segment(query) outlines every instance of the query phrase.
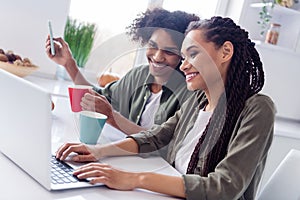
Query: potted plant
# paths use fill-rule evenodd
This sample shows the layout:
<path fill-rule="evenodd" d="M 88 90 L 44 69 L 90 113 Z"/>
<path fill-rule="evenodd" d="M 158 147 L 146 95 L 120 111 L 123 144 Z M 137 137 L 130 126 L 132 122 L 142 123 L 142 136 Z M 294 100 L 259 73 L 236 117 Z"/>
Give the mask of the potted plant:
<path fill-rule="evenodd" d="M 259 20 L 256 22 L 260 25 L 261 29 L 260 35 L 263 37 L 266 31 L 269 26 L 272 16 L 272 12 L 275 5 L 276 4 L 289 8 L 293 6 L 294 4 L 299 2 L 299 0 L 261 0 L 261 1 L 263 4 L 262 8 L 261 6 L 261 10 L 259 13 Z"/>
<path fill-rule="evenodd" d="M 86 23 L 70 17 L 68 17 L 65 25 L 64 32 L 64 39 L 68 44 L 74 58 L 78 66 L 81 70 L 84 68 L 86 63 L 88 59 L 93 46 L 94 41 L 97 29 L 96 25 L 92 23 Z M 71 80 L 70 76 L 67 73 L 63 66 L 57 66 L 56 74 L 56 78 L 61 79 L 67 80 Z"/>
<path fill-rule="evenodd" d="M 78 67 L 83 68 L 84 68 L 85 64 L 87 61 L 90 53 L 93 46 L 95 36 L 97 28 L 95 24 L 82 22 L 72 18 L 68 17 L 66 23 L 64 31 L 64 39 L 69 45 L 71 51 L 75 60 L 76 60 Z"/>
<path fill-rule="evenodd" d="M 262 37 L 265 33 L 265 32 L 269 25 L 270 21 L 272 17 L 272 15 L 271 13 L 275 5 L 275 0 L 262 0 L 263 6 L 261 7 L 261 11 L 259 13 L 259 21 L 257 21 L 261 28 L 260 34 Z"/>

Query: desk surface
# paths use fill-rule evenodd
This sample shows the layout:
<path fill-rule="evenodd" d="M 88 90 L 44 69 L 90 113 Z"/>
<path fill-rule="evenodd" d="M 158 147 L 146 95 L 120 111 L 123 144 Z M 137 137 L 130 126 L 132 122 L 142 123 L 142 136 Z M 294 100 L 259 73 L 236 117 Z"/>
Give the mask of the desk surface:
<path fill-rule="evenodd" d="M 53 95 L 58 96 L 68 97 L 68 87 L 69 85 L 73 85 L 73 82 L 64 80 L 52 79 L 48 78 L 44 78 L 31 75 L 24 78 L 25 79 L 31 82 L 40 86 L 48 91 Z"/>
<path fill-rule="evenodd" d="M 113 200 L 117 199 L 132 200 L 139 200 L 144 199 L 155 200 L 160 199 L 164 200 L 173 199 L 178 199 L 172 197 L 144 190 L 124 191 L 111 190 L 104 186 L 94 188 L 76 189 L 52 192 L 48 191 L 32 178 L 21 169 L 18 167 L 5 156 L 1 152 L 0 155 L 1 176 L 1 180 L 0 194 L 1 200 L 13 200 L 26 199 L 34 200 L 38 199 L 47 200 L 53 199 L 58 200 L 93 200 L 97 199 L 102 200 Z M 150 159 L 149 162 L 144 162 L 150 164 L 154 160 Z M 133 157 L 129 159 L 131 163 L 134 159 Z M 166 167 L 164 172 L 169 173 Z M 157 159 L 158 163 L 162 160 Z"/>
<path fill-rule="evenodd" d="M 0 151 L 1 180 L 2 180 L 0 191 L 0 199 L 3 200 L 30 199 L 34 200 L 35 199 L 50 200 L 54 199 L 59 200 L 89 200 L 100 199 L 98 200 L 121 199 L 127 200 L 129 199 L 136 200 L 147 199 L 151 200 L 164 199 L 179 199 L 161 194 L 155 193 L 145 190 L 139 189 L 132 191 L 119 191 L 110 189 L 105 186 L 102 186 L 94 188 L 76 189 L 52 192 L 48 191 L 16 165 L 3 154 Z M 78 116 L 70 111 L 69 100 L 68 98 L 61 95 L 55 95 L 52 97 L 55 104 L 55 108 L 53 111 L 52 142 L 53 146 L 53 151 L 55 151 L 57 146 L 67 141 L 78 141 L 78 137 L 76 125 L 76 121 Z M 115 167 L 131 171 L 148 171 L 178 176 L 180 174 L 164 160 L 159 157 L 152 157 L 145 159 L 135 156 L 131 156 L 127 157 L 105 158 L 101 162 L 105 162 Z M 103 134 L 99 140 L 101 142 L 108 142 L 117 140 L 125 137 L 125 135 L 107 124 L 103 130 Z"/>

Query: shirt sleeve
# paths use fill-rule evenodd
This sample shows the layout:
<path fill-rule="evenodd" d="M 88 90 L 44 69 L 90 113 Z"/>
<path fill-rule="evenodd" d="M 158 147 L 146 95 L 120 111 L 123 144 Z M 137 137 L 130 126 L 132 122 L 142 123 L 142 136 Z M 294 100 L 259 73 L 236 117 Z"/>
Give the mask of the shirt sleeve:
<path fill-rule="evenodd" d="M 106 97 L 106 98 L 111 104 L 116 111 L 120 112 L 120 108 L 125 108 L 122 110 L 126 110 L 127 112 L 123 112 L 120 114 L 124 115 L 124 117 L 128 118 L 128 109 L 129 101 L 130 97 L 129 94 L 131 94 L 132 84 L 132 80 L 135 74 L 131 72 L 133 71 L 129 71 L 126 75 L 119 80 L 117 81 L 112 82 L 108 84 L 103 88 L 98 87 L 94 87 L 94 90 L 100 94 Z"/>
<path fill-rule="evenodd" d="M 178 110 L 175 114 L 174 116 L 170 117 L 167 121 L 160 125 L 155 125 L 150 129 L 146 131 L 143 131 L 139 133 L 133 134 L 127 137 L 134 139 L 137 143 L 139 148 L 139 152 L 142 156 L 146 156 L 154 154 L 152 153 L 157 153 L 157 151 L 160 151 L 160 155 L 164 157 L 166 156 L 167 152 L 168 145 L 173 137 L 174 135 L 174 130 L 176 129 L 177 123 L 181 115 L 181 110 Z"/>
<path fill-rule="evenodd" d="M 218 199 L 226 199 L 230 200 L 237 199 L 254 199 L 255 193 L 263 171 L 267 154 L 273 138 L 274 117 L 276 112 L 272 101 L 267 97 L 259 97 L 245 107 L 241 114 L 230 141 L 226 157 L 216 166 L 215 171 L 209 174 L 208 177 L 202 177 L 196 174 L 183 175 L 185 187 L 186 196 L 188 200 L 192 200 L 201 199 L 205 200 Z"/>

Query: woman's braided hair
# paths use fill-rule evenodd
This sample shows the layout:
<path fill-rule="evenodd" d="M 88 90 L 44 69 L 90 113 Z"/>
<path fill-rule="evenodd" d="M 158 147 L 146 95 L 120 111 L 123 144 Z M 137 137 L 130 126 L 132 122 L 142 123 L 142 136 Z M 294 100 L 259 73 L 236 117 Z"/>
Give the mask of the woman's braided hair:
<path fill-rule="evenodd" d="M 204 32 L 204 36 L 207 42 L 213 42 L 217 48 L 221 47 L 225 41 L 229 41 L 233 44 L 234 50 L 233 56 L 227 73 L 227 78 L 225 84 L 225 91 L 221 96 L 210 120 L 196 146 L 192 155 L 188 166 L 187 173 L 194 173 L 199 159 L 200 154 L 204 155 L 204 163 L 199 175 L 206 176 L 211 172 L 213 172 L 218 163 L 226 156 L 229 142 L 238 118 L 245 105 L 247 99 L 261 90 L 264 84 L 264 74 L 262 64 L 258 53 L 248 36 L 248 32 L 243 29 L 234 23 L 232 19 L 219 17 L 217 16 L 207 20 L 192 22 L 186 30 L 186 34 L 193 30 L 200 30 Z"/>

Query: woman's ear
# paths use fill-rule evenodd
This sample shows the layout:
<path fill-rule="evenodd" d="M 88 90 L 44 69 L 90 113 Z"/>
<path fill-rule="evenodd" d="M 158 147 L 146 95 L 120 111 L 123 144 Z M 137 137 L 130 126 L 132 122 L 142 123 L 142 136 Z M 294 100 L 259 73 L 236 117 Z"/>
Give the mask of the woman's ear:
<path fill-rule="evenodd" d="M 225 62 L 231 59 L 233 55 L 234 49 L 233 44 L 229 41 L 225 41 L 222 46 L 221 48 L 222 52 L 221 50 L 223 62 Z"/>

